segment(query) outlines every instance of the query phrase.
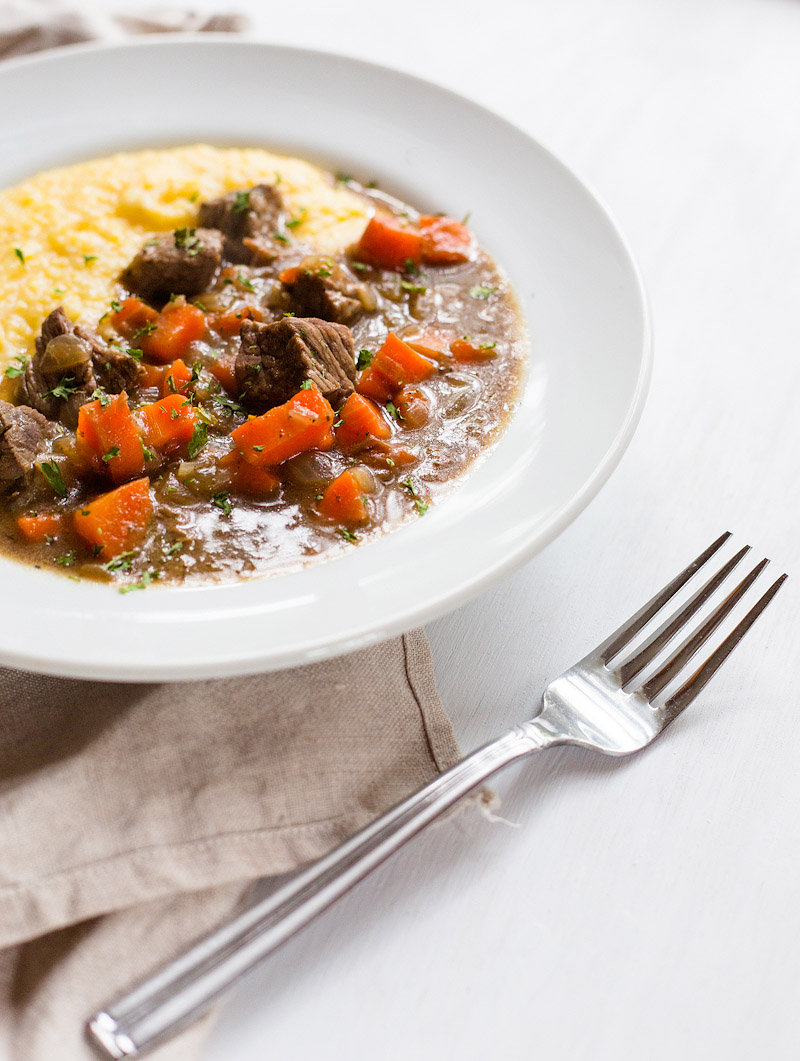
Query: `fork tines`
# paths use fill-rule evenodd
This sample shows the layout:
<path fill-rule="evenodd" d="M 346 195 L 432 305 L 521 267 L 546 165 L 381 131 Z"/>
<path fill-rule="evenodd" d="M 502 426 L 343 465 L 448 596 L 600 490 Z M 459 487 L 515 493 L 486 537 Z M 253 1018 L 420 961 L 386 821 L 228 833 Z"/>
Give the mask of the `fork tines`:
<path fill-rule="evenodd" d="M 616 671 L 622 686 L 628 686 L 659 654 L 662 650 L 720 590 L 733 570 L 749 552 L 749 546 L 744 546 L 703 584 L 675 613 L 670 615 Z M 658 670 L 641 685 L 640 691 L 651 703 L 681 672 L 687 664 L 710 638 L 745 595 L 767 565 L 768 559 L 763 559 L 728 593 L 717 607 L 696 628 L 691 631 Z M 719 551 L 732 535 L 726 531 L 599 648 L 598 652 L 601 662 L 608 666 Z M 690 703 L 712 677 L 774 597 L 788 575 L 782 573 L 705 661 L 661 707 L 671 721 Z"/>

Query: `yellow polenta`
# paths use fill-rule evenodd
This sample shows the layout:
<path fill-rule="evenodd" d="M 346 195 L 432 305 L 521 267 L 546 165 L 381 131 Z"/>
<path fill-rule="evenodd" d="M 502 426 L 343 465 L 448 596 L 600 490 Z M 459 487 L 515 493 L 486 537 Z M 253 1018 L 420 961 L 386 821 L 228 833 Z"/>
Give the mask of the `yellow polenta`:
<path fill-rule="evenodd" d="M 275 155 L 260 149 L 219 149 L 206 145 L 123 153 L 41 173 L 0 193 L 0 370 L 16 356 L 30 354 L 42 321 L 56 305 L 63 305 L 70 318 L 92 324 L 104 313 L 115 296 L 117 276 L 149 235 L 195 224 L 198 202 L 262 182 L 277 183 L 288 211 L 301 223 L 292 229 L 293 235 L 313 244 L 322 254 L 336 251 L 359 238 L 370 210 L 361 199 L 303 160 Z"/>

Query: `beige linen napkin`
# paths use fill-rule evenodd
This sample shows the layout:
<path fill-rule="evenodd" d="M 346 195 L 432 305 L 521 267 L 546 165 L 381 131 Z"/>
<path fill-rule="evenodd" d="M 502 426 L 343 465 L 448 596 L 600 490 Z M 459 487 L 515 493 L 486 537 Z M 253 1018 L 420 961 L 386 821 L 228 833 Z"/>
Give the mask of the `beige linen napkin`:
<path fill-rule="evenodd" d="M 83 1021 L 90 1013 L 227 916 L 245 900 L 254 877 L 285 873 L 319 856 L 459 758 L 450 723 L 437 696 L 426 638 L 420 630 L 353 655 L 271 675 L 174 685 L 124 685 L 56 679 L 0 669 L 0 949 L 0 1061 L 90 1061 L 95 1055 L 84 1038 Z M 40 2 L 0 6 L 0 56 L 126 31 L 237 27 L 236 18 L 201 20 L 194 16 L 112 17 L 82 4 L 78 11 Z M 202 1023 L 153 1053 L 154 1061 L 188 1061 L 196 1057 L 204 1029 Z"/>

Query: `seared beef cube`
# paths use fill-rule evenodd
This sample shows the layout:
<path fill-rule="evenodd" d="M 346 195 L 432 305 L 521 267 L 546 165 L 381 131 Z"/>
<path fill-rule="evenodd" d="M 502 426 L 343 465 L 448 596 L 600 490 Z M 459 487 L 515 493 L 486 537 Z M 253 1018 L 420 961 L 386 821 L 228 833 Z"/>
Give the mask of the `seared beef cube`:
<path fill-rule="evenodd" d="M 241 347 L 236 361 L 235 370 L 243 401 L 262 409 L 282 404 L 299 391 L 306 380 L 310 380 L 317 385 L 325 397 L 336 407 L 353 391 L 356 374 L 352 334 L 346 326 L 311 318 L 287 317 L 268 325 L 245 319 L 241 327 Z"/>
<path fill-rule="evenodd" d="M 358 286 L 338 264 L 323 256 L 310 256 L 302 260 L 296 268 L 287 270 L 290 277 L 282 281 L 284 288 L 290 295 L 292 311 L 298 316 L 314 317 L 342 324 L 350 324 L 363 313 L 364 308 L 358 296 Z"/>
<path fill-rule="evenodd" d="M 275 234 L 282 232 L 284 217 L 283 203 L 280 194 L 273 185 L 257 185 L 250 189 L 232 192 L 222 198 L 202 203 L 199 212 L 199 224 L 207 228 L 218 229 L 224 236 L 224 257 L 234 264 L 249 264 L 256 261 L 271 261 L 282 253 L 282 240 L 275 240 Z"/>
<path fill-rule="evenodd" d="M 21 403 L 32 407 L 50 419 L 60 419 L 68 426 L 75 427 L 79 408 L 88 401 L 98 387 L 112 393 L 117 393 L 135 384 L 141 372 L 138 361 L 126 352 L 108 346 L 90 329 L 74 325 L 60 306 L 50 314 L 43 323 L 33 356 L 27 363 L 18 384 L 17 398 Z"/>
<path fill-rule="evenodd" d="M 184 228 L 148 241 L 123 273 L 122 282 L 134 292 L 149 301 L 164 301 L 174 294 L 193 296 L 205 291 L 210 285 L 221 262 L 223 241 L 221 233 L 212 228 Z"/>
<path fill-rule="evenodd" d="M 19 406 L 0 400 L 0 493 L 8 489 L 18 480 L 31 471 L 37 458 L 44 452 L 46 440 L 52 435 L 53 429 L 45 417 L 34 409 L 26 406 Z"/>

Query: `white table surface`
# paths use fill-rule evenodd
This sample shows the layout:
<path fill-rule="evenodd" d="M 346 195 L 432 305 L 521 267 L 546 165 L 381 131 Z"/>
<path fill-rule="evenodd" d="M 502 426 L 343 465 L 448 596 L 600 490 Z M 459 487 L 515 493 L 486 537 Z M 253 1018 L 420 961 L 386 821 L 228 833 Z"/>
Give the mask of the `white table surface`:
<path fill-rule="evenodd" d="M 798 474 L 800 440 L 800 1 L 770 0 L 408 0 L 404 3 L 312 0 L 288 6 L 238 0 L 268 40 L 324 48 L 399 66 L 468 94 L 530 131 L 583 176 L 611 206 L 638 255 L 653 301 L 657 365 L 641 428 L 613 478 L 574 526 L 530 564 L 486 595 L 429 627 L 441 693 L 465 751 L 527 714 L 547 681 L 591 646 L 724 528 L 800 577 Z M 391 1061 L 564 1059 L 570 1061 L 791 1059 L 800 1056 L 800 807 L 797 579 L 786 589 L 694 708 L 654 748 L 630 761 L 601 760 L 577 751 L 556 751 L 504 775 L 496 785 L 513 828 L 465 813 L 418 840 L 246 981 L 222 1010 L 202 1061 Z"/>

